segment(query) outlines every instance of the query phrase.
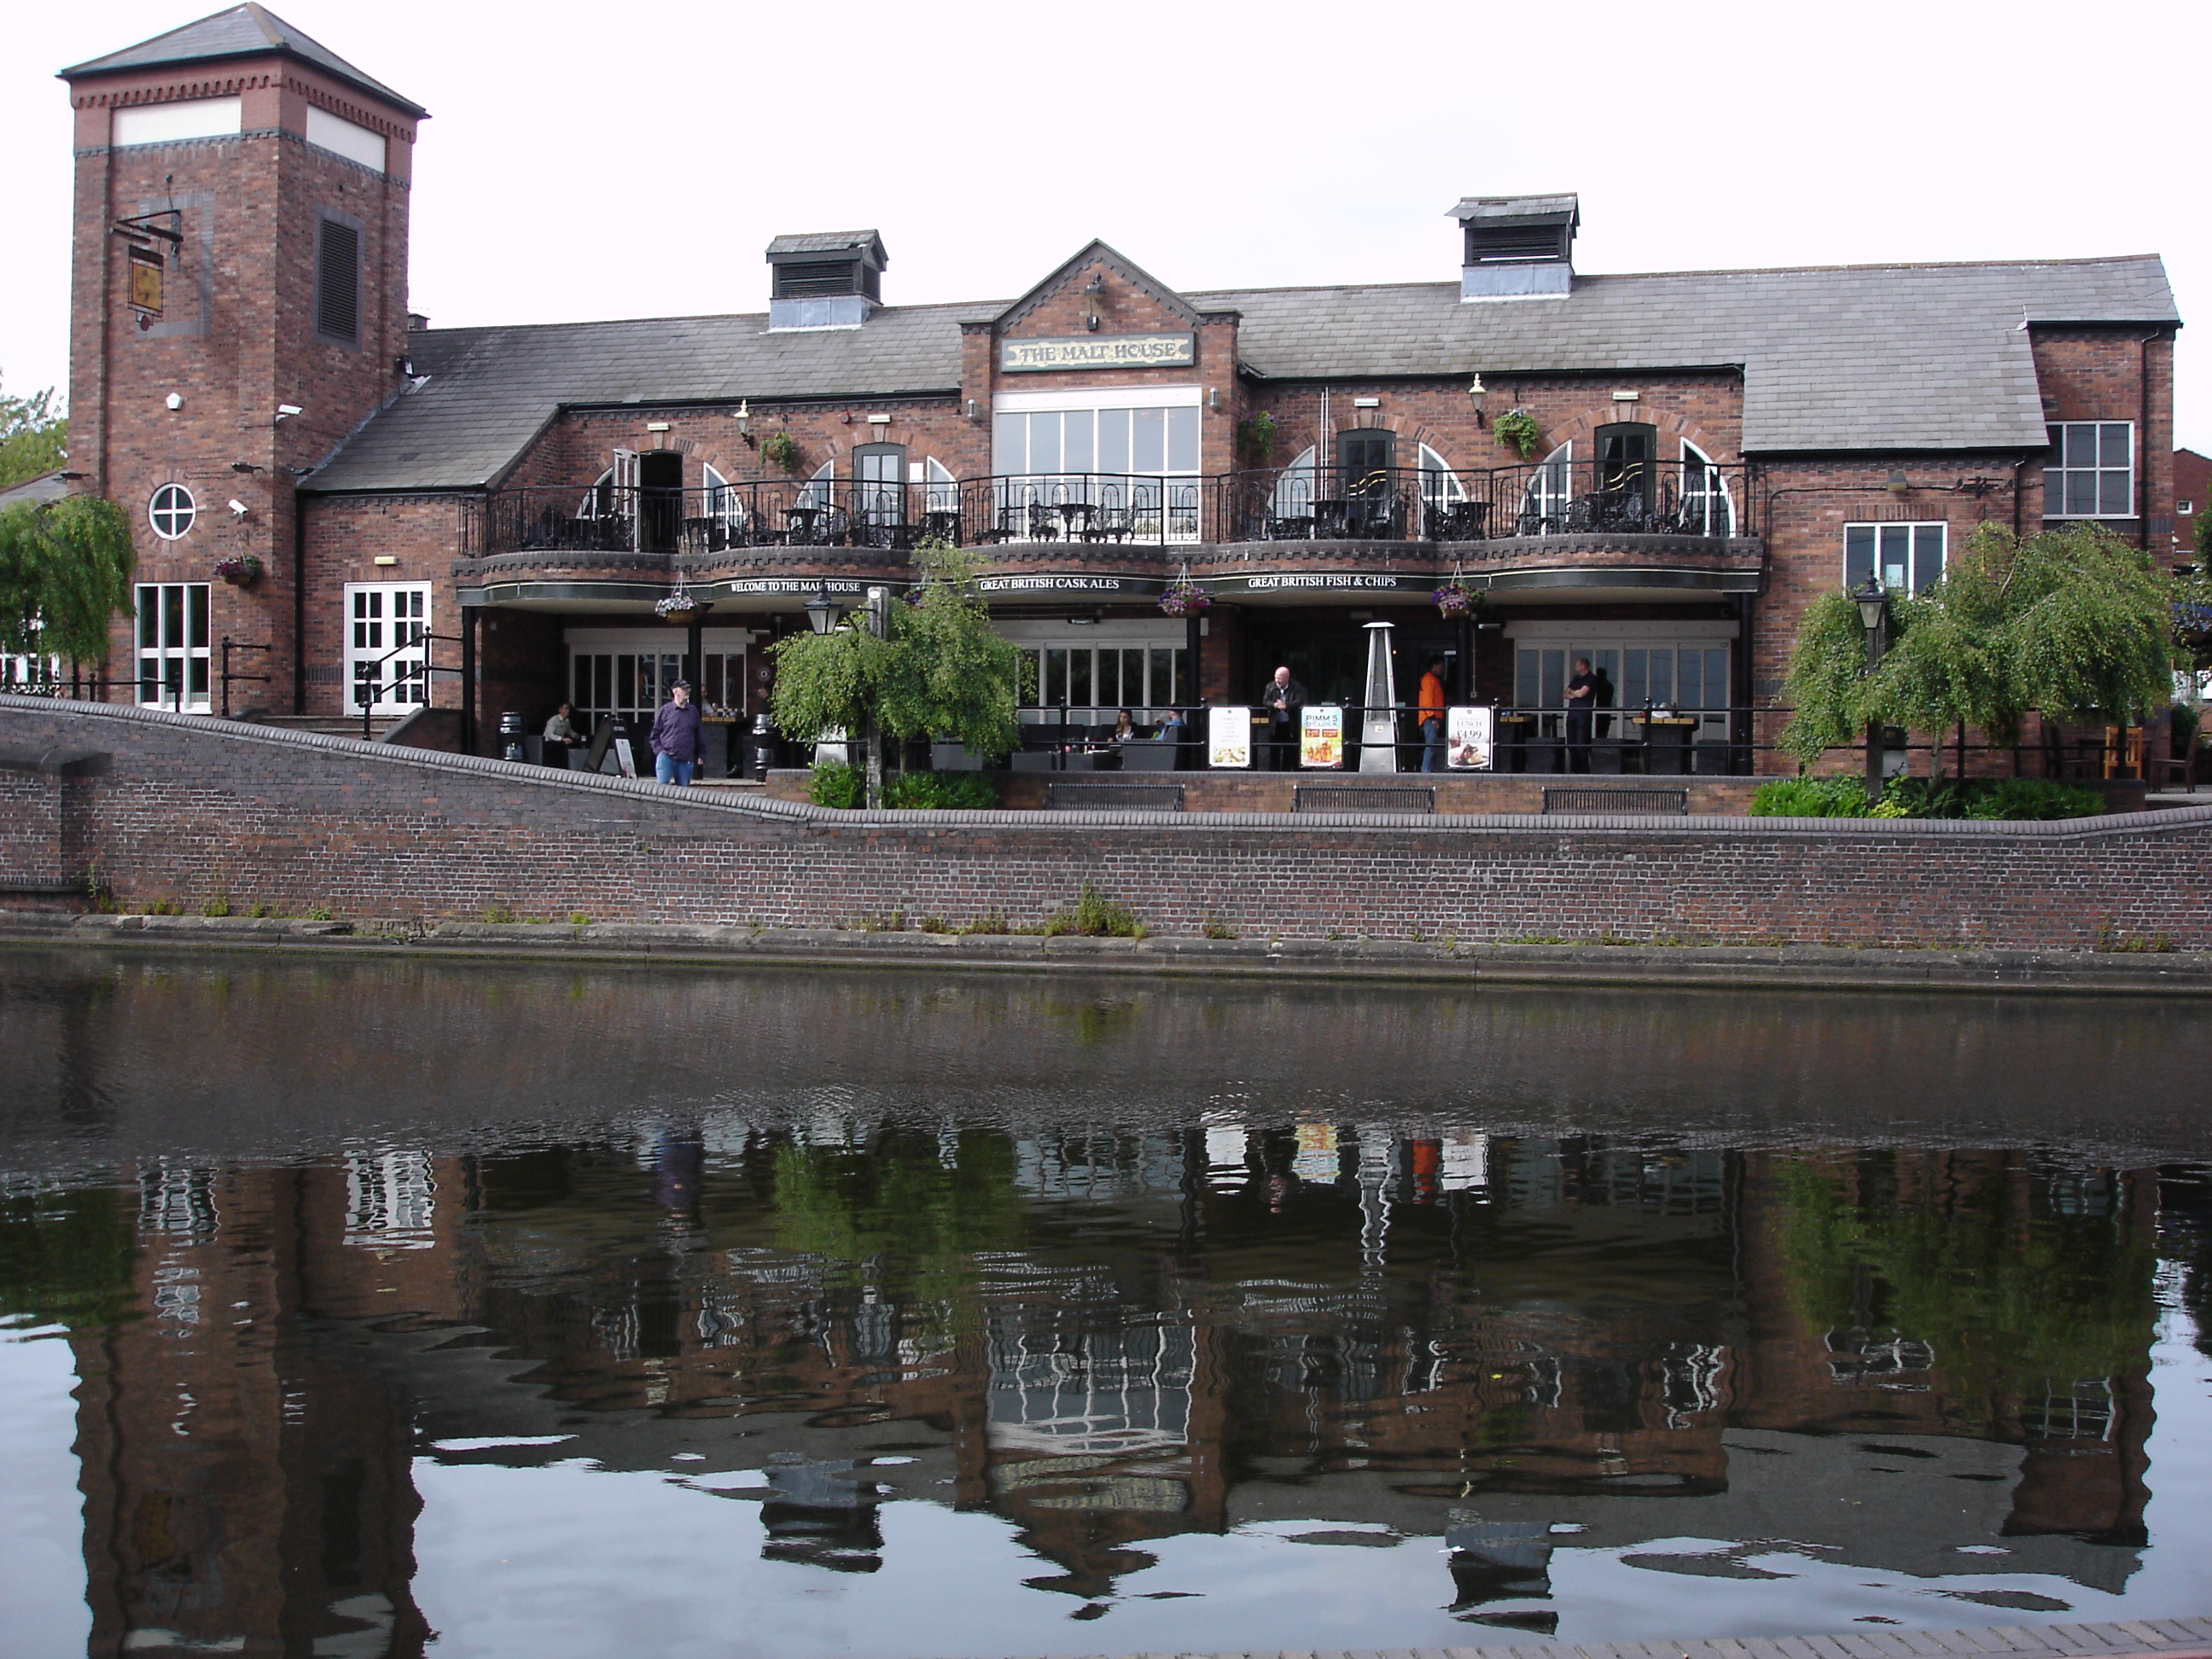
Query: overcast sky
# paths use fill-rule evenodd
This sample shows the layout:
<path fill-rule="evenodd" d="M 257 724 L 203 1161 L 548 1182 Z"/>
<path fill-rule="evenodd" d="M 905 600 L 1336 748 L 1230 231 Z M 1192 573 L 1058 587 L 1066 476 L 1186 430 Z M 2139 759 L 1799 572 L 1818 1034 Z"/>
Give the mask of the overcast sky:
<path fill-rule="evenodd" d="M 1348 10 L 1189 1 L 1170 8 L 945 0 L 929 5 L 629 7 L 500 0 L 276 0 L 278 15 L 432 111 L 416 152 L 411 303 L 441 325 L 762 310 L 766 241 L 778 232 L 878 227 L 891 255 L 884 293 L 891 303 L 1012 298 L 1096 234 L 1178 289 L 1452 278 L 1459 257 L 1448 207 L 1464 194 L 1574 190 L 1583 198 L 1577 266 L 1593 271 L 2163 253 L 2182 312 L 2177 441 L 2212 453 L 2212 220 L 2207 210 L 2203 85 L 2212 36 L 2202 0 L 1791 4 L 1417 3 Z M 206 0 L 103 0 L 103 4 L 9 7 L 0 87 L 7 256 L 0 264 L 0 379 L 17 393 L 65 380 L 71 137 L 65 89 L 52 73 L 203 15 Z"/>

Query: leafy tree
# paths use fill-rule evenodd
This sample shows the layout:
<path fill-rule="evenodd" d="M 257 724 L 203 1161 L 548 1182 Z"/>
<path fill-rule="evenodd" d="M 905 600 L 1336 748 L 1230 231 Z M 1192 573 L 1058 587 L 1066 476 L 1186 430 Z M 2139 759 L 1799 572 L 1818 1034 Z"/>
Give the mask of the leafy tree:
<path fill-rule="evenodd" d="M 20 504 L 0 513 L 0 651 L 24 653 L 38 659 L 63 656 L 75 662 L 97 661 L 106 654 L 110 617 L 128 605 L 137 559 L 127 519 L 114 503 L 96 496 L 76 495 L 49 502 Z"/>
<path fill-rule="evenodd" d="M 917 583 L 904 602 L 890 606 L 882 638 L 863 625 L 826 635 L 793 635 L 776 646 L 778 669 L 773 712 L 777 726 L 797 737 L 837 730 L 860 734 L 866 754 L 866 802 L 872 808 L 884 803 L 880 738 L 930 738 L 958 742 L 981 754 L 1003 753 L 1018 739 L 1016 710 L 1022 653 L 994 632 L 965 553 L 933 538 L 915 550 Z"/>
<path fill-rule="evenodd" d="M 0 394 L 0 489 L 58 469 L 66 459 L 67 417 L 53 411 L 54 389 L 50 387 L 25 398 Z"/>
<path fill-rule="evenodd" d="M 1825 749 L 1856 744 L 1873 722 L 1939 732 L 1963 721 L 2000 745 L 2015 743 L 2029 712 L 2063 720 L 2141 720 L 2170 695 L 2176 620 L 2174 583 L 2148 556 L 2098 526 L 2074 525 L 2020 539 L 2001 526 L 1984 524 L 1954 559 L 1941 581 L 1918 597 L 1892 597 L 1889 650 L 1876 671 L 1867 670 L 1863 634 L 1850 596 L 1838 589 L 1808 606 L 1784 684 L 1796 711 L 1781 738 L 1783 747 L 1809 763 Z"/>

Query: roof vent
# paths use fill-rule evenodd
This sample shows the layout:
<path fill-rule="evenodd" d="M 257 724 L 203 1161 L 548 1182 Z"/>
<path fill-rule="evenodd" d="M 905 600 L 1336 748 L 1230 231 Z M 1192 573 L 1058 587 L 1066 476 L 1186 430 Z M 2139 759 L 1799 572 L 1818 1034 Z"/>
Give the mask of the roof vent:
<path fill-rule="evenodd" d="M 769 325 L 771 331 L 854 327 L 864 324 L 880 297 L 880 274 L 889 262 L 878 232 L 870 229 L 852 232 L 781 235 L 770 241 L 766 256 L 773 271 Z"/>
<path fill-rule="evenodd" d="M 1579 221 L 1578 198 L 1572 194 L 1533 197 L 1465 198 L 1449 213 L 1462 222 L 1465 238 L 1462 297 L 1463 301 L 1550 297 L 1567 295 L 1572 283 L 1571 246 Z"/>

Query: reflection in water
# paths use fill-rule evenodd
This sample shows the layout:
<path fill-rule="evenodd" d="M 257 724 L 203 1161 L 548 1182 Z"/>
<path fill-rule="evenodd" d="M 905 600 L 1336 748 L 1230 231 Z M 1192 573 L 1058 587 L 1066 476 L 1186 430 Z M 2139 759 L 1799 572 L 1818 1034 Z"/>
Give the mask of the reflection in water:
<path fill-rule="evenodd" d="M 761 1048 L 707 1089 L 660 1064 L 653 1007 L 702 994 L 697 980 L 609 977 L 550 1023 L 526 983 L 446 972 L 464 1012 L 441 1034 L 470 1097 L 379 1097 L 351 990 L 422 991 L 428 981 L 130 967 L 85 985 L 0 974 L 0 1039 L 47 1033 L 4 1101 L 21 1179 L 0 1211 L 0 1314 L 64 1329 L 75 1359 L 91 1650 L 417 1655 L 438 1623 L 471 1651 L 554 1651 L 498 1588 L 510 1571 L 588 1582 L 653 1507 L 682 1502 L 643 1596 L 664 1610 L 744 1600 L 728 1652 L 890 1654 L 1457 1644 L 1553 1631 L 1567 1638 L 2171 1613 L 2132 1582 L 2159 1548 L 2202 1551 L 2205 1511 L 2175 1493 L 2151 1522 L 2152 1347 L 2160 1318 L 2203 1312 L 2212 1206 L 2201 1168 L 2118 1165 L 2106 1149 L 2159 1139 L 2176 1103 L 2154 1097 L 2074 1143 L 1967 1145 L 1931 1117 L 1911 1136 L 1790 1139 L 1788 1093 L 1758 1101 L 1759 1133 L 1684 1133 L 1747 1108 L 1695 1094 L 1703 1063 L 1765 1014 L 1717 1001 L 1617 1012 L 1656 1032 L 1635 1086 L 1673 1103 L 1539 1127 L 1526 1101 L 1443 1100 L 1441 1062 L 1412 1063 L 1413 1110 L 1323 1069 L 1251 1088 L 1273 1062 L 1220 1034 L 1202 1059 L 1146 1036 L 1230 1016 L 1299 1029 L 1347 1006 L 1336 993 L 1241 1005 L 1195 991 L 1151 994 L 1104 1023 L 1064 1017 L 1065 988 L 969 1006 L 963 1050 L 940 1002 L 860 1020 L 937 1047 L 945 1086 L 895 1094 L 896 1073 L 833 1053 L 834 1017 L 899 987 L 786 987 L 770 1009 L 747 981 L 711 980 L 727 1010 L 810 1025 L 807 1065 Z M 192 1048 L 216 1022 L 237 1046 L 228 1107 L 179 1118 L 175 1096 L 223 1092 L 220 1076 L 131 1069 L 139 1050 Z M 447 1545 L 416 1562 L 426 1499 L 514 1530 Z M 1984 1041 L 1952 1007 L 1921 1034 L 1932 1067 Z M 1795 1017 L 1893 1025 L 1901 1005 L 1798 1003 Z M 548 1104 L 544 1047 L 597 1042 Z M 744 1516 L 744 1546 L 684 1566 L 684 1535 L 720 1539 Z M 1630 1068 L 1626 1056 L 1558 1054 L 1582 1078 Z M 459 1040 L 490 1002 L 505 1009 L 497 1043 Z M 1127 1093 L 1119 1114 L 1087 1094 L 1102 1068 Z M 2058 1052 L 2069 1015 L 2043 1004 L 2035 1030 Z M 627 1073 L 637 1091 L 621 1110 L 594 1104 Z M 2002 1103 L 1966 1100 L 1953 1121 L 1978 1125 Z M 995 1527 L 1012 1548 L 978 1548 L 969 1520 Z M 598 1498 L 547 1508 L 579 1478 Z"/>

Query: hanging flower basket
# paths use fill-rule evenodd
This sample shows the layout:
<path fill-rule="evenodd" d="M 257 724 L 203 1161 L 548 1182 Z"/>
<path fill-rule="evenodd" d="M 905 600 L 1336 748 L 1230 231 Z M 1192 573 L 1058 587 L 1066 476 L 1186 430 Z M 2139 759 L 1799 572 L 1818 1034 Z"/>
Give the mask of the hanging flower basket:
<path fill-rule="evenodd" d="M 257 555 L 248 553 L 228 556 L 216 562 L 213 567 L 213 574 L 222 581 L 240 587 L 248 587 L 262 575 L 264 568 Z"/>
<path fill-rule="evenodd" d="M 1185 617 L 1200 613 L 1210 608 L 1211 599 L 1196 584 L 1187 578 L 1182 578 L 1170 584 L 1159 597 L 1158 606 L 1162 612 L 1171 617 Z"/>
<path fill-rule="evenodd" d="M 1524 408 L 1517 407 L 1493 421 L 1492 430 L 1497 440 L 1514 450 L 1522 460 L 1526 461 L 1533 455 L 1541 438 L 1541 428 L 1534 416 Z"/>
<path fill-rule="evenodd" d="M 687 592 L 679 592 L 664 597 L 655 602 L 655 612 L 663 621 L 679 625 L 689 625 L 699 610 L 699 602 Z"/>
<path fill-rule="evenodd" d="M 1446 617 L 1457 617 L 1468 614 L 1480 601 L 1480 595 L 1455 580 L 1437 588 L 1432 594 L 1432 599 L 1440 614 Z"/>

